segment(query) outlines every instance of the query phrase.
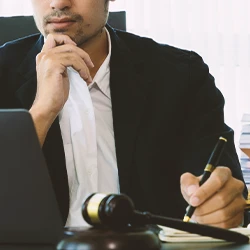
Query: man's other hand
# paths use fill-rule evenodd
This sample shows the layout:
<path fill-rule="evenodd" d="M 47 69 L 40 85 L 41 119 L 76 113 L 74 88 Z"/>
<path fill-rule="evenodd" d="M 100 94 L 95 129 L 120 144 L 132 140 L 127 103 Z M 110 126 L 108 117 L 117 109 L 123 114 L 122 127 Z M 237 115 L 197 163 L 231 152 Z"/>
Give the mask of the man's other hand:
<path fill-rule="evenodd" d="M 212 173 L 208 180 L 200 187 L 199 184 L 201 177 L 197 177 L 189 173 L 182 174 L 180 182 L 182 195 L 188 203 L 196 208 L 194 213 L 191 219 L 199 223 L 224 228 L 229 228 L 238 227 L 243 221 L 244 216 L 245 200 L 243 196 L 244 184 L 243 182 L 233 177 L 230 169 L 226 167 L 217 167 Z"/>

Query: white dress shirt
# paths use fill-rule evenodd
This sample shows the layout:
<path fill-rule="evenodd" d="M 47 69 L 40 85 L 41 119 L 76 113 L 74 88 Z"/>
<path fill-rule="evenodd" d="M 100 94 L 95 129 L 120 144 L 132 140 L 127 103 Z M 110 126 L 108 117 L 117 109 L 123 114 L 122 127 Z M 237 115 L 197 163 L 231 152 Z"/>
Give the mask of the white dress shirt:
<path fill-rule="evenodd" d="M 69 97 L 59 115 L 59 120 L 65 152 L 66 166 L 68 175 L 70 199 L 69 215 L 65 226 L 83 226 L 87 225 L 81 215 L 81 206 L 87 196 L 95 192 L 110 193 L 120 193 L 114 138 L 112 110 L 110 91 L 110 70 L 111 44 L 110 35 L 106 29 L 108 37 L 109 47 L 109 53 L 105 60 L 94 77 L 93 82 L 88 87 L 86 83 L 72 67 L 67 70 L 70 83 L 70 88 Z"/>

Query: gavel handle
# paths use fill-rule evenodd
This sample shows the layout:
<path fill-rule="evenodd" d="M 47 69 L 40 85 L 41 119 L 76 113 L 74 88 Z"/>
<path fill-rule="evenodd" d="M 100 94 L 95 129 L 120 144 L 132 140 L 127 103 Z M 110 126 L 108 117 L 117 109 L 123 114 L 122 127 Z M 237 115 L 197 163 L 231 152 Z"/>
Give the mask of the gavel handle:
<path fill-rule="evenodd" d="M 175 219 L 167 217 L 160 216 L 154 215 L 148 212 L 143 212 L 135 211 L 134 216 L 132 222 L 132 224 L 156 224 L 176 229 L 184 231 L 191 233 L 202 235 L 224 240 L 241 244 L 244 244 L 249 242 L 249 237 L 240 233 L 216 227 L 205 225 L 187 222 L 183 222 L 183 221 L 179 219 Z"/>

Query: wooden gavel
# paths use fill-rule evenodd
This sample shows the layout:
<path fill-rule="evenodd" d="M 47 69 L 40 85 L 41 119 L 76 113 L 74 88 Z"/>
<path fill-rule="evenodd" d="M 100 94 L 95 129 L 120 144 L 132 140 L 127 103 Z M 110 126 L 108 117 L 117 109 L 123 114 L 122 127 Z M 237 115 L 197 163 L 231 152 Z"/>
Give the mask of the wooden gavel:
<path fill-rule="evenodd" d="M 204 225 L 194 223 L 184 222 L 179 219 L 175 219 L 167 217 L 159 216 L 146 212 L 140 212 L 135 210 L 134 205 L 132 201 L 128 196 L 121 194 L 106 194 L 94 193 L 89 196 L 85 201 L 82 207 L 82 215 L 86 222 L 93 226 L 99 226 L 109 227 L 115 229 L 123 228 L 129 225 L 135 226 L 140 225 L 152 224 L 156 224 L 173 228 L 180 230 L 205 236 L 209 236 L 215 238 L 237 243 L 243 244 L 249 242 L 249 238 L 242 234 L 225 229 Z"/>

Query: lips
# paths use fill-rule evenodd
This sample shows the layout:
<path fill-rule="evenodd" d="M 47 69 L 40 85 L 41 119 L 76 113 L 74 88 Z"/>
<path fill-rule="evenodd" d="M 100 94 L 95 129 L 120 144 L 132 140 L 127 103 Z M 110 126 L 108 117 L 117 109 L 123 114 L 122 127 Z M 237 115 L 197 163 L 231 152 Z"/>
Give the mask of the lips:
<path fill-rule="evenodd" d="M 49 25 L 53 25 L 51 26 L 55 29 L 64 29 L 69 27 L 73 25 L 76 21 L 69 18 L 52 18 L 47 21 L 48 26 Z"/>
<path fill-rule="evenodd" d="M 52 18 L 47 22 L 50 23 L 62 23 L 75 22 L 75 21 L 69 18 Z"/>

